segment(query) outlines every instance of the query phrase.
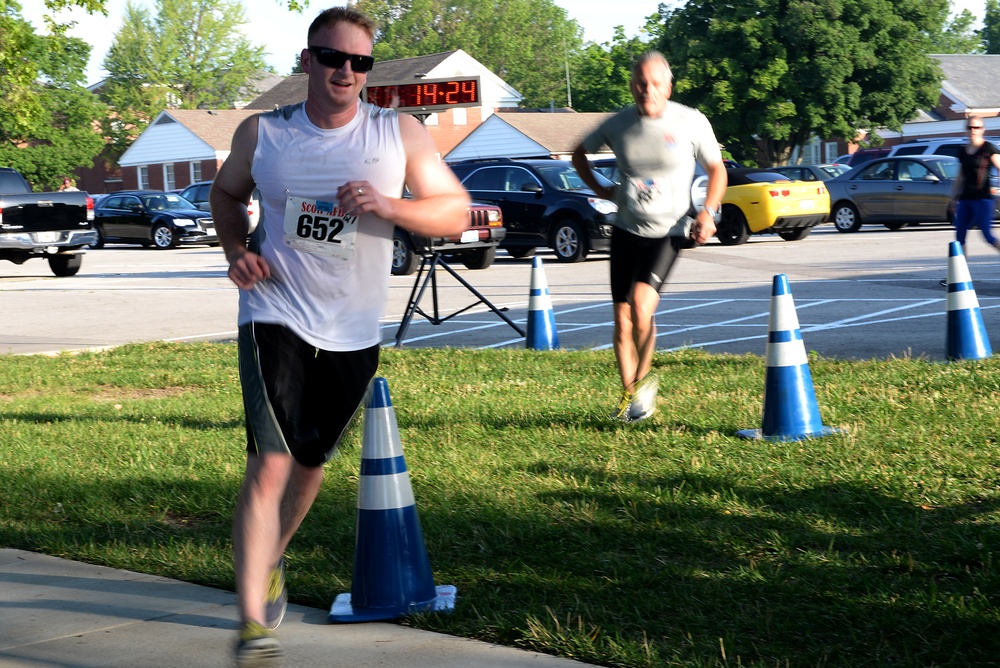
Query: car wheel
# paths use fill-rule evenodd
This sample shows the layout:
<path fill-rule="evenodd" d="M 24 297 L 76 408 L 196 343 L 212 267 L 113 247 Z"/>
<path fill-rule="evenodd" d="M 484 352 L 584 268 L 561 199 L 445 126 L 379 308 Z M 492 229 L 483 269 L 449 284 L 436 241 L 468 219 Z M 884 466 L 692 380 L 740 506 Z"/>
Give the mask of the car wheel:
<path fill-rule="evenodd" d="M 97 241 L 91 245 L 92 248 L 99 249 L 104 247 L 106 242 L 105 237 L 103 230 L 100 225 L 95 224 L 94 229 L 97 234 Z"/>
<path fill-rule="evenodd" d="M 832 218 L 836 229 L 840 232 L 844 233 L 855 232 L 860 229 L 862 222 L 856 207 L 852 204 L 846 202 L 839 204 L 834 208 Z"/>
<path fill-rule="evenodd" d="M 895 221 L 891 222 L 887 222 L 883 224 L 888 229 L 894 231 L 901 229 L 907 226 L 907 222 L 903 221 Z"/>
<path fill-rule="evenodd" d="M 516 247 L 504 249 L 512 257 L 518 259 L 533 257 L 535 254 L 537 249 L 534 247 Z"/>
<path fill-rule="evenodd" d="M 803 239 L 809 235 L 811 231 L 812 227 L 802 227 L 804 228 L 799 228 L 787 230 L 782 230 L 778 232 L 779 237 L 786 241 L 797 241 Z"/>
<path fill-rule="evenodd" d="M 154 247 L 160 250 L 172 249 L 175 245 L 175 236 L 172 230 L 166 224 L 158 223 L 153 227 L 152 234 L 152 243 Z"/>
<path fill-rule="evenodd" d="M 72 254 L 62 254 L 52 255 L 47 258 L 50 268 L 54 275 L 58 277 L 67 277 L 76 275 L 82 266 L 83 253 L 74 253 Z"/>
<path fill-rule="evenodd" d="M 496 245 L 484 248 L 466 252 L 461 254 L 460 258 L 465 267 L 471 270 L 482 270 L 491 266 L 495 260 L 496 254 Z"/>
<path fill-rule="evenodd" d="M 416 271 L 420 259 L 415 252 L 407 234 L 403 231 L 396 229 L 393 235 L 393 248 L 391 270 L 391 275 L 410 275 Z"/>
<path fill-rule="evenodd" d="M 587 253 L 586 240 L 578 222 L 571 220 L 557 222 L 552 233 L 551 245 L 555 252 L 558 261 L 568 263 L 578 262 L 584 259 Z"/>
<path fill-rule="evenodd" d="M 717 229 L 716 235 L 722 245 L 738 245 L 746 243 L 749 239 L 750 233 L 745 216 L 737 206 L 733 205 L 724 205 L 722 210 L 721 219 Z"/>

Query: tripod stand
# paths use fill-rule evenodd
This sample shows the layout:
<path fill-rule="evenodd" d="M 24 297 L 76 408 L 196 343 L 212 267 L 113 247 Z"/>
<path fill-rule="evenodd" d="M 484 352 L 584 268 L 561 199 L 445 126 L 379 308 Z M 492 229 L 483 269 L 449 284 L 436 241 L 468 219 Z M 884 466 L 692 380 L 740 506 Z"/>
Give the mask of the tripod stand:
<path fill-rule="evenodd" d="M 421 315 L 434 325 L 438 325 L 482 303 L 502 319 L 522 336 L 527 336 L 524 331 L 462 277 L 443 260 L 441 251 L 433 249 L 424 254 L 396 337 L 395 347 L 402 347 L 403 339 L 415 313 Z M 443 268 L 476 297 L 477 301 L 444 317 L 440 317 L 436 271 L 439 266 Z M 433 314 L 429 314 L 420 308 L 419 303 L 429 283 L 431 287 L 433 304 Z"/>

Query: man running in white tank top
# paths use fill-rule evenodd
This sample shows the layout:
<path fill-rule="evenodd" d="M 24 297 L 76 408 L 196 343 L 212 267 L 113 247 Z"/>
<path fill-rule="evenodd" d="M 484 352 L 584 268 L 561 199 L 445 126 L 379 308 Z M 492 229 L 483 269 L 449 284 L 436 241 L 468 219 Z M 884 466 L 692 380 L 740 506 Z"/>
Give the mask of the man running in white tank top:
<path fill-rule="evenodd" d="M 244 400 L 248 455 L 245 479 L 236 508 L 233 536 L 240 628 L 235 660 L 239 666 L 271 666 L 279 663 L 283 651 L 272 633 L 285 611 L 283 554 L 318 493 L 325 463 L 360 404 L 377 367 L 380 336 L 378 323 L 387 298 L 394 225 L 434 238 L 459 233 L 467 227 L 468 196 L 451 171 L 439 160 L 431 138 L 417 119 L 360 102 L 359 97 L 371 67 L 374 26 L 366 16 L 350 8 L 334 7 L 321 13 L 309 27 L 307 47 L 301 53 L 301 68 L 309 76 L 306 102 L 246 119 L 235 132 L 231 152 L 214 181 L 210 202 L 218 233 L 229 264 L 228 276 L 240 290 L 239 331 L 240 376 Z M 262 217 L 248 244 L 249 220 L 246 207 L 255 188 L 261 195 Z M 404 182 L 414 198 L 402 199 Z"/>

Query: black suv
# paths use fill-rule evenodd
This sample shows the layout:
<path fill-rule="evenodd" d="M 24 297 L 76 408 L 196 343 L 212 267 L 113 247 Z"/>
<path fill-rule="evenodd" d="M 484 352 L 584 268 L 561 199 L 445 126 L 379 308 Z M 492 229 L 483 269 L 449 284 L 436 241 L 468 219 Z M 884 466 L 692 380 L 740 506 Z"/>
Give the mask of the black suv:
<path fill-rule="evenodd" d="M 502 210 L 506 236 L 500 245 L 513 257 L 527 257 L 533 255 L 537 247 L 552 247 L 559 262 L 576 262 L 585 258 L 590 251 L 609 251 L 612 226 L 618 211 L 614 203 L 597 197 L 587 187 L 569 161 L 549 159 L 517 160 L 502 158 L 486 160 L 470 160 L 450 165 L 473 199 L 494 204 Z M 615 185 L 609 180 L 608 187 Z"/>

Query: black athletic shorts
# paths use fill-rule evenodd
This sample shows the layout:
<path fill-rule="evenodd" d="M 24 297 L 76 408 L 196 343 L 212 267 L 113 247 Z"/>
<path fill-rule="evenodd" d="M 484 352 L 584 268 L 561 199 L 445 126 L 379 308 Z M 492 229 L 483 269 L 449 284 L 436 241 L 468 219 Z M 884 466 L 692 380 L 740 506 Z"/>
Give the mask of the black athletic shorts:
<path fill-rule="evenodd" d="M 612 232 L 610 256 L 610 283 L 613 302 L 623 303 L 629 300 L 633 286 L 640 282 L 650 284 L 658 293 L 662 288 L 681 250 L 688 245 L 688 240 L 681 237 L 646 238 L 631 233 L 615 226 Z"/>
<path fill-rule="evenodd" d="M 320 350 L 304 341 L 288 328 L 273 324 L 253 323 L 239 327 L 238 343 L 240 376 L 243 394 L 248 453 L 276 452 L 290 454 L 304 466 L 320 466 L 331 457 L 349 423 L 363 402 L 368 387 L 377 369 L 380 349 L 378 345 L 358 351 L 340 352 Z"/>

